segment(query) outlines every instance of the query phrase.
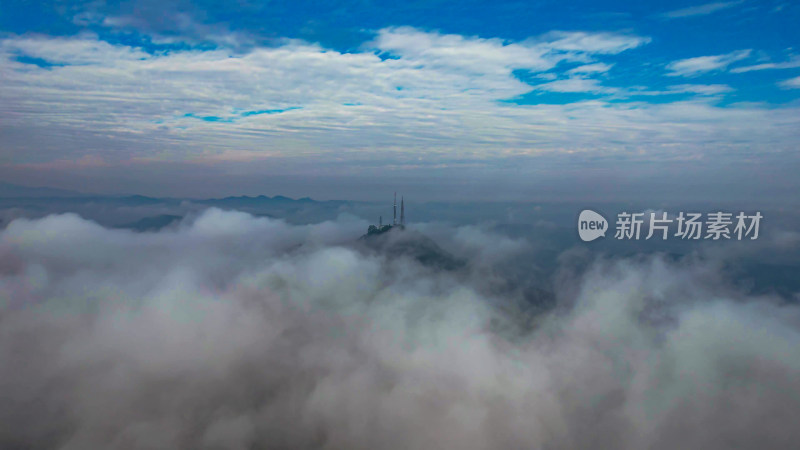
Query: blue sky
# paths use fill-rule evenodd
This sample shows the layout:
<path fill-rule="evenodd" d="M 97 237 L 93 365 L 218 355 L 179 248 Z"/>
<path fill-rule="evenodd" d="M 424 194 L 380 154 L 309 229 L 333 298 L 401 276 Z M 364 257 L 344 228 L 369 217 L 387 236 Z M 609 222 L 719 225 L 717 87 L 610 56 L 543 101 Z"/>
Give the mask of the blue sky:
<path fill-rule="evenodd" d="M 800 140 L 800 4 L 783 1 L 659 2 L 219 2 L 44 2 L 6 1 L 0 10 L 0 97 L 0 176 L 6 181 L 114 193 L 128 192 L 193 196 L 266 193 L 327 198 L 380 196 L 383 183 L 447 197 L 470 191 L 525 197 L 532 192 L 577 196 L 580 187 L 592 185 L 613 196 L 673 185 L 692 194 L 696 186 L 713 197 L 776 194 L 794 197 Z M 741 179 L 758 180 L 758 189 L 742 188 Z"/>

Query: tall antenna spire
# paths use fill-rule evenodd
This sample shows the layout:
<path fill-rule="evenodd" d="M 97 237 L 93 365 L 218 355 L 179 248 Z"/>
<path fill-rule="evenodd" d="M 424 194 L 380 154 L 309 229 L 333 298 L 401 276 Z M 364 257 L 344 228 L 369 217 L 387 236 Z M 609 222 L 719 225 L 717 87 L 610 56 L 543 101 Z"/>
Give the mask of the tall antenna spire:
<path fill-rule="evenodd" d="M 405 225 L 404 210 L 404 200 L 402 196 L 401 197 L 401 209 L 400 220 L 400 224 L 404 226 Z"/>
<path fill-rule="evenodd" d="M 396 195 L 396 191 L 394 194 L 393 213 L 393 225 L 397 225 L 397 220 Z"/>

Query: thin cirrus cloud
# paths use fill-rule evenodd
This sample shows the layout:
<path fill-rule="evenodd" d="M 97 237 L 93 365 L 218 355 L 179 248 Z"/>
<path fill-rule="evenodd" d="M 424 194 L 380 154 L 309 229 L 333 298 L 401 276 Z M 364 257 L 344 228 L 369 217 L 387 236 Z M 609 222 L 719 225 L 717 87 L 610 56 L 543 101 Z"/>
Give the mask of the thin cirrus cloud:
<path fill-rule="evenodd" d="M 787 61 L 775 63 L 764 63 L 734 68 L 730 71 L 733 73 L 742 73 L 754 71 L 788 69 L 796 68 L 800 67 L 800 57 L 794 57 Z"/>
<path fill-rule="evenodd" d="M 611 70 L 614 64 L 598 63 L 591 64 L 582 65 L 572 69 L 568 70 L 567 73 L 574 74 L 586 74 L 605 73 Z"/>
<path fill-rule="evenodd" d="M 716 95 L 734 91 L 730 86 L 719 84 L 710 84 L 706 85 L 700 84 L 684 84 L 680 85 L 669 86 L 665 93 L 691 93 L 701 95 Z"/>
<path fill-rule="evenodd" d="M 598 93 L 602 92 L 609 93 L 618 91 L 618 89 L 602 86 L 598 80 L 578 77 L 569 77 L 571 78 L 561 79 L 535 86 L 539 90 L 564 93 Z"/>
<path fill-rule="evenodd" d="M 738 0 L 740 1 L 724 2 L 716 2 L 684 8 L 678 9 L 663 13 L 658 15 L 659 18 L 664 19 L 676 19 L 701 16 L 712 14 L 716 12 L 731 8 L 744 2 L 744 0 Z"/>
<path fill-rule="evenodd" d="M 800 76 L 786 80 L 783 81 L 779 83 L 780 86 L 787 89 L 800 89 Z"/>
<path fill-rule="evenodd" d="M 748 49 L 746 50 L 740 50 L 725 54 L 717 55 L 696 57 L 678 60 L 672 62 L 667 65 L 668 75 L 673 76 L 679 76 L 692 77 L 714 71 L 723 70 L 727 68 L 731 64 L 749 57 L 752 51 Z"/>

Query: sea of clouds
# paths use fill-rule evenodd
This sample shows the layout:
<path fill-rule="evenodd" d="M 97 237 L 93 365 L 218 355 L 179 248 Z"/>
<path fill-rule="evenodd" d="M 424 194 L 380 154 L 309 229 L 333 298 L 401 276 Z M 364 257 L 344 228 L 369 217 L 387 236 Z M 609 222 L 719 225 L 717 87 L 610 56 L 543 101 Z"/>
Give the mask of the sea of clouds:
<path fill-rule="evenodd" d="M 536 243 L 499 236 L 475 227 L 422 229 L 462 264 L 446 268 L 374 249 L 358 239 L 367 223 L 347 218 L 306 226 L 235 212 L 210 209 L 159 232 L 141 233 L 104 227 L 73 214 L 14 220 L 0 234 L 0 448 L 61 449 L 373 449 L 606 448 L 635 449 L 792 448 L 800 444 L 800 306 L 778 295 L 750 295 L 726 282 L 720 258 L 669 258 L 657 254 L 622 258 L 597 256 L 581 248 L 562 253 L 556 274 L 541 287 L 557 299 L 553 308 L 531 308 L 518 280 L 508 280 L 507 262 L 525 269 L 525 255 L 536 251 Z"/>

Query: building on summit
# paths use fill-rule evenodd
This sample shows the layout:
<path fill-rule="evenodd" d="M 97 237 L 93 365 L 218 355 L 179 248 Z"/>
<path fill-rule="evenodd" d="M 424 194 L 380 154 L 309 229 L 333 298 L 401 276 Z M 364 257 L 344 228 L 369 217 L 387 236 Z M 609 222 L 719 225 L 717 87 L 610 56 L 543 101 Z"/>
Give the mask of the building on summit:
<path fill-rule="evenodd" d="M 399 223 L 398 221 L 397 212 L 396 191 L 394 195 L 393 212 L 393 219 L 391 225 L 383 225 L 382 220 L 382 216 L 379 216 L 379 225 L 370 225 L 368 228 L 367 235 L 373 235 L 385 233 L 395 228 L 403 229 L 405 228 L 404 199 L 401 195 L 400 214 Z"/>

